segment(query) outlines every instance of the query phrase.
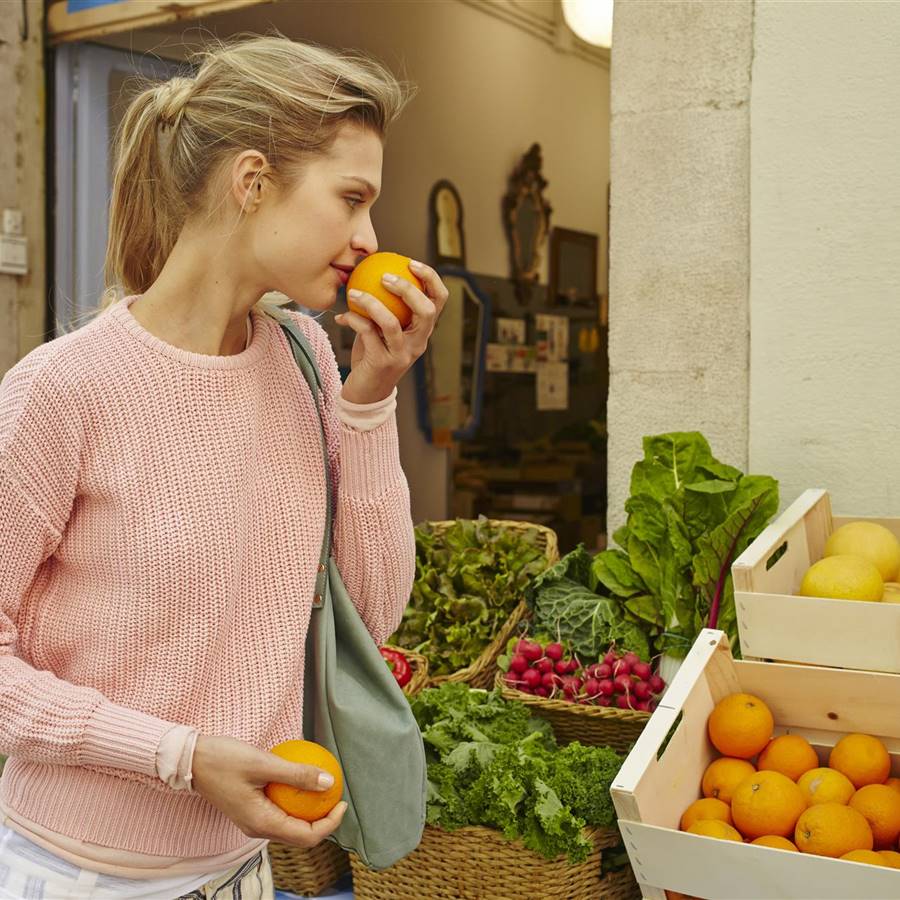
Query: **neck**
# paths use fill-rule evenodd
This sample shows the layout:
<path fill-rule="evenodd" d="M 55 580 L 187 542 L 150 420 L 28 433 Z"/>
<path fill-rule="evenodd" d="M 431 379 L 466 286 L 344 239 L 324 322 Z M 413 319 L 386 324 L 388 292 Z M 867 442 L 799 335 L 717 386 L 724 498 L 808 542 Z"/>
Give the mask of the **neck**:
<path fill-rule="evenodd" d="M 130 310 L 142 327 L 163 341 L 186 351 L 207 355 L 234 355 L 243 351 L 247 343 L 247 322 L 251 309 L 264 293 L 261 288 L 241 285 L 229 261 L 229 254 L 221 253 L 222 245 L 211 251 L 207 248 L 217 246 L 208 236 L 192 239 L 189 234 L 183 232 L 155 282 L 131 304 Z"/>

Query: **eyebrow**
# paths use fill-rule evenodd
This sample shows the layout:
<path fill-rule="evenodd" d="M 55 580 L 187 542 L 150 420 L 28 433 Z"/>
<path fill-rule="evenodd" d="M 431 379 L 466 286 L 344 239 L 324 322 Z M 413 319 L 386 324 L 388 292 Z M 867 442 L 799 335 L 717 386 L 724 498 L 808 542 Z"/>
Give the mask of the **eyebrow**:
<path fill-rule="evenodd" d="M 371 198 L 376 198 L 379 196 L 379 191 L 375 187 L 375 186 L 365 179 L 359 176 L 347 175 L 342 175 L 341 177 L 347 180 L 355 182 L 362 185 L 366 190 Z"/>

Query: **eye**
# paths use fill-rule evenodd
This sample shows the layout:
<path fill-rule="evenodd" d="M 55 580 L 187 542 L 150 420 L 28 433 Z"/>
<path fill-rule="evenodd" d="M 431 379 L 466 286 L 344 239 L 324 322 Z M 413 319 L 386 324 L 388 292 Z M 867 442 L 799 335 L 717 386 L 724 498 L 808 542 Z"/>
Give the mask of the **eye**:
<path fill-rule="evenodd" d="M 355 209 L 357 205 L 363 202 L 363 197 L 356 195 L 345 198 L 348 203 L 352 209 Z"/>

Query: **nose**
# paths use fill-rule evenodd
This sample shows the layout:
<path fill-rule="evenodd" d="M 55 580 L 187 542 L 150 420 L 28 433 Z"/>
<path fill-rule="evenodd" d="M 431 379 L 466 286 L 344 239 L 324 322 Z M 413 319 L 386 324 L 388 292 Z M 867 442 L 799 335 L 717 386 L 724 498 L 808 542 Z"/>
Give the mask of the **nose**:
<path fill-rule="evenodd" d="M 378 242 L 374 227 L 370 217 L 366 216 L 364 223 L 360 226 L 359 230 L 355 232 L 351 241 L 351 246 L 353 250 L 357 252 L 358 256 L 365 257 L 378 251 Z"/>

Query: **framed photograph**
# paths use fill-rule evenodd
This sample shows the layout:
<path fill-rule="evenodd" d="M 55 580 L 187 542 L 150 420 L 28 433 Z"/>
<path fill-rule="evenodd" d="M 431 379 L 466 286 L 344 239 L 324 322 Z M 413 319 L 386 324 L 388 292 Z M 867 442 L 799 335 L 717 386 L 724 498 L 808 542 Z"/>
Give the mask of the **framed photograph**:
<path fill-rule="evenodd" d="M 429 210 L 432 256 L 436 265 L 453 265 L 466 268 L 465 240 L 462 201 L 456 188 L 449 180 L 440 180 L 433 185 L 429 200 Z"/>
<path fill-rule="evenodd" d="M 597 277 L 599 238 L 596 234 L 555 227 L 551 230 L 550 245 L 548 302 L 550 306 L 595 308 L 598 304 Z"/>

